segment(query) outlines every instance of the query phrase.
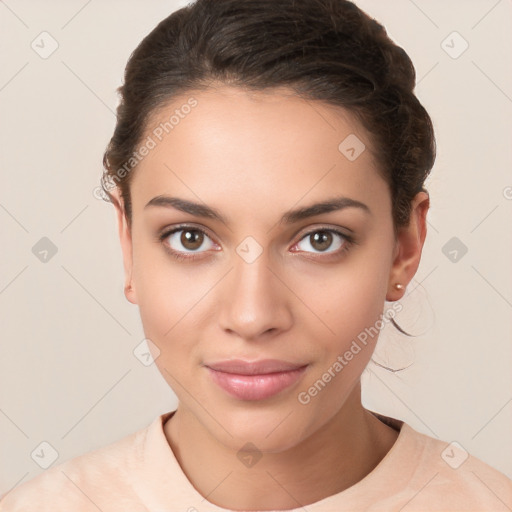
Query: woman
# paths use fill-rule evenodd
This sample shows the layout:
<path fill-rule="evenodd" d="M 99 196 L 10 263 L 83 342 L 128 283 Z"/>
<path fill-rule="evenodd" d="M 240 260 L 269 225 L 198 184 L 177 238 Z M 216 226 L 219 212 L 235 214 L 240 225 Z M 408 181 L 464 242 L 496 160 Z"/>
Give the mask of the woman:
<path fill-rule="evenodd" d="M 408 56 L 388 38 L 384 29 L 350 2 L 338 0 L 200 0 L 163 20 L 140 44 L 128 61 L 115 132 L 106 151 L 104 188 L 116 209 L 124 263 L 127 299 L 138 306 L 151 353 L 162 375 L 179 398 L 179 406 L 134 435 L 61 464 L 5 495 L 0 510 L 146 511 L 211 510 L 505 510 L 512 507 L 512 482 L 503 474 L 465 452 L 461 446 L 427 437 L 403 422 L 362 407 L 360 377 L 371 358 L 382 325 L 399 319 L 399 300 L 418 269 L 425 237 L 429 196 L 423 185 L 434 163 L 435 145 L 431 119 L 413 93 L 416 73 Z"/>

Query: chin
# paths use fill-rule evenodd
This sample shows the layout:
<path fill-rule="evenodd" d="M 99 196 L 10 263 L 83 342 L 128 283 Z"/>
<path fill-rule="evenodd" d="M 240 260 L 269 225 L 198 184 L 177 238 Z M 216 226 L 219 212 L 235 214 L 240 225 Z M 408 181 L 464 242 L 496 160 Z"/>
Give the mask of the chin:
<path fill-rule="evenodd" d="M 230 404 L 215 402 L 215 407 L 211 409 L 216 411 L 215 417 L 221 425 L 209 417 L 204 418 L 208 423 L 210 432 L 223 444 L 233 449 L 238 450 L 248 442 L 253 443 L 261 452 L 276 453 L 287 450 L 297 445 L 307 436 L 306 432 L 313 421 L 303 417 L 305 409 L 293 399 L 295 395 L 287 400 L 275 401 L 266 404 L 267 401 L 231 403 Z"/>

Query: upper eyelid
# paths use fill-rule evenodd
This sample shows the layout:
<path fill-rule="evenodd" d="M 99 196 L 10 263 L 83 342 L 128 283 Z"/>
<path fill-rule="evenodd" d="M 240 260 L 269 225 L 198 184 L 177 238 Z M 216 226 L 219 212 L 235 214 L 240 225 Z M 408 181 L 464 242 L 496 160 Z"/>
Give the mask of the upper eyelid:
<path fill-rule="evenodd" d="M 343 233 L 343 230 L 346 230 L 353 234 L 353 230 L 345 227 L 337 227 L 325 225 L 320 226 L 311 228 L 304 228 L 298 231 L 294 236 L 298 236 L 302 231 L 301 239 L 309 234 L 319 231 L 331 231 L 341 235 L 349 239 L 351 235 Z M 179 231 L 187 229 L 196 230 L 202 232 L 208 236 L 213 240 L 215 237 L 211 235 L 209 229 L 205 227 L 186 223 L 188 224 L 180 224 L 172 227 L 164 228 L 159 231 L 159 236 L 168 236 L 173 233 Z"/>
<path fill-rule="evenodd" d="M 196 230 L 205 234 L 213 240 L 215 237 L 212 236 L 207 228 L 201 226 L 197 226 L 192 224 L 184 224 L 182 225 L 180 224 L 178 225 L 164 228 L 159 231 L 159 237 L 165 237 L 169 236 L 174 233 L 177 232 L 188 229 L 192 230 Z"/>
<path fill-rule="evenodd" d="M 330 231 L 345 237 L 345 238 L 349 238 L 352 236 L 349 234 L 347 234 L 342 231 L 346 229 L 346 230 L 351 232 L 353 231 L 347 228 L 328 226 L 324 225 L 319 227 L 313 228 L 305 228 L 305 230 L 301 236 L 300 240 L 301 239 L 305 236 L 320 231 Z M 303 231 L 301 229 L 297 235 Z"/>

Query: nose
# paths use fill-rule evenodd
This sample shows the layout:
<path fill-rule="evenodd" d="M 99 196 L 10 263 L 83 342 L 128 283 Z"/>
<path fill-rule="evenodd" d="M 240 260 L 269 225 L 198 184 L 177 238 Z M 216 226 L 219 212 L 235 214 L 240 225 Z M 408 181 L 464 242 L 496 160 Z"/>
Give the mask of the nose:
<path fill-rule="evenodd" d="M 235 254 L 233 260 L 233 268 L 221 285 L 219 301 L 221 309 L 219 319 L 221 328 L 232 335 L 248 341 L 254 341 L 269 337 L 273 337 L 279 333 L 287 330 L 291 327 L 293 320 L 291 308 L 293 295 L 279 276 L 279 269 L 277 265 L 272 265 L 265 249 L 255 261 L 249 262 Z"/>

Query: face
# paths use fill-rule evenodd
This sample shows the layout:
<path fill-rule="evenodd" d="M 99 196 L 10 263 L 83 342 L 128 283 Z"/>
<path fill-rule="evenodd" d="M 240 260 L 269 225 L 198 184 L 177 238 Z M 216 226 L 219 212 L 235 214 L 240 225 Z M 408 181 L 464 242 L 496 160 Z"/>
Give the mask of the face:
<path fill-rule="evenodd" d="M 389 185 L 380 176 L 367 134 L 348 113 L 319 102 L 307 101 L 284 90 L 250 93 L 226 86 L 206 91 L 191 92 L 165 107 L 152 119 L 146 135 L 156 143 L 136 168 L 131 187 L 133 213 L 131 233 L 121 225 L 121 232 L 129 300 L 139 306 L 145 334 L 158 349 L 157 366 L 178 397 L 180 408 L 219 441 L 236 449 L 249 440 L 262 450 L 280 451 L 298 444 L 338 415 L 358 381 L 373 352 L 377 336 L 353 345 L 364 330 L 378 324 L 396 267 L 397 244 L 393 231 Z M 232 374 L 250 373 L 251 367 L 229 366 L 235 359 L 243 362 L 280 361 L 252 369 L 259 377 Z M 169 134 L 156 129 L 179 110 Z M 336 208 L 311 210 L 312 205 L 338 200 Z M 349 136 L 355 151 L 339 146 Z M 182 108 L 192 96 L 195 100 L 194 108 Z M 193 213 L 184 201 L 200 205 Z M 342 355 L 352 351 L 350 360 Z"/>

